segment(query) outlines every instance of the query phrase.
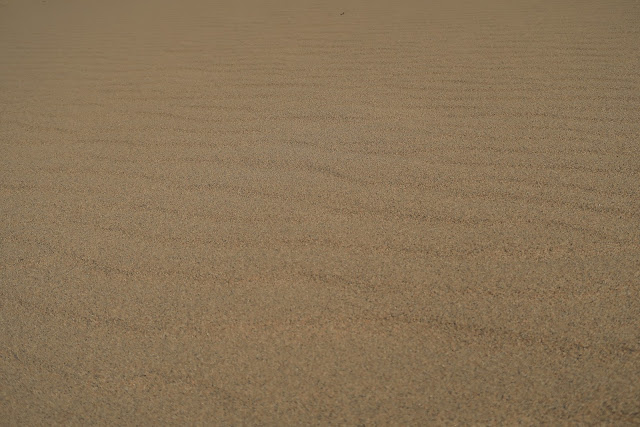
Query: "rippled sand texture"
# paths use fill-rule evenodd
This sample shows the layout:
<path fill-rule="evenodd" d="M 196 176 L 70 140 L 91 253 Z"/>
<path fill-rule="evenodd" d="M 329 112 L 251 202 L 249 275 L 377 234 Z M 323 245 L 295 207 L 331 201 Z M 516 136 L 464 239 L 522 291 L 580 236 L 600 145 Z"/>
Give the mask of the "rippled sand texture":
<path fill-rule="evenodd" d="M 21 424 L 295 424 L 557 423 L 562 421 L 640 423 L 640 4 L 636 1 L 291 1 L 185 1 L 5 0 L 0 9 L 0 421 Z"/>

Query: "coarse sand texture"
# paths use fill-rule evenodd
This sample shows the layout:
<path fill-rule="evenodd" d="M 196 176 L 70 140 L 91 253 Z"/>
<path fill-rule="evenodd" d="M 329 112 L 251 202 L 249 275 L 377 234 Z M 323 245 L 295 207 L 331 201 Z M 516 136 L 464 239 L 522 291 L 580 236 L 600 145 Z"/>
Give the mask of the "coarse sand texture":
<path fill-rule="evenodd" d="M 249 425 L 640 424 L 640 2 L 633 0 L 327 0 L 0 0 L 0 425 Z"/>

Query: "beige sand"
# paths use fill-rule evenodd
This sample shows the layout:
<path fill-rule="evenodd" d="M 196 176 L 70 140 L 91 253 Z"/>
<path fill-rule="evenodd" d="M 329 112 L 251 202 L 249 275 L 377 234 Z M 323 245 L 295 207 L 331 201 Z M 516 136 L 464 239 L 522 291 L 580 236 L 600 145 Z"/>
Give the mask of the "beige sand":
<path fill-rule="evenodd" d="M 636 1 L 356 1 L 188 1 L 5 0 L 0 10 L 0 424 L 354 424 L 640 422 L 640 4 Z"/>

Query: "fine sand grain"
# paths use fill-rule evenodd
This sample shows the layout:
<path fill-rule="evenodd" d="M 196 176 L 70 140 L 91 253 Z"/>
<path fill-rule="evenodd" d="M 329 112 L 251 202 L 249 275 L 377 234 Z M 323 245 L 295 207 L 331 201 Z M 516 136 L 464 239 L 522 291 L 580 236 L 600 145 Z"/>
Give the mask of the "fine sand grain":
<path fill-rule="evenodd" d="M 640 423 L 640 5 L 636 0 L 568 1 L 357 0 L 337 1 L 0 0 L 0 424 L 336 424 L 545 423 Z"/>

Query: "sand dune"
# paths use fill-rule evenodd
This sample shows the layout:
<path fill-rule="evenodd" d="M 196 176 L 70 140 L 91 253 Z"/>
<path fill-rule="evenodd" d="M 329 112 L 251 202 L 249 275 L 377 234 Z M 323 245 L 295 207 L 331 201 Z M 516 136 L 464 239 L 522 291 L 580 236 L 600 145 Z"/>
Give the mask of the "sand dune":
<path fill-rule="evenodd" d="M 640 3 L 630 0 L 600 2 L 540 1 L 274 1 L 270 2 L 11 0 L 0 3 L 0 415 L 6 424 L 313 424 L 640 423 Z"/>

